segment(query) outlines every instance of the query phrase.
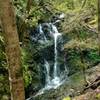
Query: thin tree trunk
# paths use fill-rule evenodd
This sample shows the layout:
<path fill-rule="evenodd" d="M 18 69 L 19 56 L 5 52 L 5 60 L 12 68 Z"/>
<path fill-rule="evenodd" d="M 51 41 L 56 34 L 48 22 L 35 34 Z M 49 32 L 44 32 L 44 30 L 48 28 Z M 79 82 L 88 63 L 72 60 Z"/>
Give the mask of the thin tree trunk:
<path fill-rule="evenodd" d="M 99 56 L 100 54 L 100 0 L 98 0 L 98 40 L 99 52 Z"/>
<path fill-rule="evenodd" d="M 34 1 L 31 0 L 27 0 L 26 10 L 24 16 L 25 14 L 23 21 L 24 22 L 19 23 L 19 31 L 20 41 L 25 44 L 25 43 L 29 42 L 25 40 L 25 38 L 29 38 L 29 34 L 26 30 L 27 26 L 26 27 L 27 23 L 26 20 L 29 16 L 29 12 L 30 12 L 32 6 L 32 2 Z"/>
<path fill-rule="evenodd" d="M 15 17 L 11 0 L 0 0 L 0 14 L 2 23 L 2 27 L 4 32 L 5 42 L 6 43 L 5 46 L 6 53 L 8 66 L 9 76 L 10 86 L 11 96 L 11 100 L 25 100 L 24 91 L 24 84 L 22 76 L 21 63 L 21 57 L 20 48 L 19 41 L 18 37 L 16 24 L 15 19 Z"/>

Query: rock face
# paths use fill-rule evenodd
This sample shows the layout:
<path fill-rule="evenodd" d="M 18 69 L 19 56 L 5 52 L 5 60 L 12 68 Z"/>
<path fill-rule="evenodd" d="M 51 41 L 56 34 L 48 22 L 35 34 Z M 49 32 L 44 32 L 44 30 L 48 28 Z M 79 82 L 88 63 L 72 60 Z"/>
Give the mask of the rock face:
<path fill-rule="evenodd" d="M 72 100 L 98 100 L 100 99 L 83 99 L 83 97 L 86 98 L 84 97 L 88 97 L 88 95 L 92 95 L 94 93 L 92 89 L 92 93 L 88 94 L 88 93 L 79 97 L 76 97 L 74 96 L 79 95 L 83 92 L 86 87 L 86 83 L 87 85 L 86 80 L 85 82 L 83 76 L 80 71 L 79 73 L 78 73 L 72 75 L 72 77 L 71 75 L 67 81 L 66 79 L 66 81 L 63 85 L 58 88 L 54 90 L 55 89 L 48 90 L 50 91 L 45 91 L 44 94 L 36 96 L 37 97 L 32 97 L 28 100 L 64 100 L 62 99 L 66 97 L 66 96 L 75 97 L 74 99 Z M 100 76 L 100 64 L 96 66 L 87 70 L 86 73 L 86 77 L 88 82 L 89 81 L 91 84 L 94 80 L 95 81 L 96 78 Z M 100 88 L 97 88 L 97 90 L 94 91 L 98 91 L 99 89 L 99 94 L 100 92 Z M 91 98 L 91 96 L 89 97 Z M 97 94 L 98 96 L 98 93 Z"/>

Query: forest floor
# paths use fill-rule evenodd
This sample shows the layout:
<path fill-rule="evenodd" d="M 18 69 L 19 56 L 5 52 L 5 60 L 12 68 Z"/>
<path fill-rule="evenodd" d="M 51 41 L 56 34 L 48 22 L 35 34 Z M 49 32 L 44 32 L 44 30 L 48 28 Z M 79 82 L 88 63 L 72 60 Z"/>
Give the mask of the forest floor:
<path fill-rule="evenodd" d="M 73 98 L 75 99 L 72 100 L 100 100 L 100 64 L 98 65 L 92 69 L 90 69 L 87 71 L 87 75 L 88 85 L 83 89 L 85 90 L 81 91 L 81 94 Z"/>
<path fill-rule="evenodd" d="M 86 78 L 87 82 L 85 81 L 83 77 L 85 77 L 82 74 L 82 72 L 77 73 L 72 75 L 72 76 L 69 77 L 68 81 L 63 84 L 63 85 L 58 88 L 54 90 L 55 89 L 48 90 L 50 91 L 45 91 L 45 93 L 34 98 L 34 96 L 29 100 L 100 100 L 100 64 L 99 64 L 95 66 L 86 70 Z"/>
<path fill-rule="evenodd" d="M 71 100 L 100 100 L 100 86 L 97 87 L 97 88 L 93 90 L 94 89 L 89 89 L 84 93 L 80 94 L 82 95 L 77 96 Z M 100 82 L 99 83 L 100 85 Z"/>

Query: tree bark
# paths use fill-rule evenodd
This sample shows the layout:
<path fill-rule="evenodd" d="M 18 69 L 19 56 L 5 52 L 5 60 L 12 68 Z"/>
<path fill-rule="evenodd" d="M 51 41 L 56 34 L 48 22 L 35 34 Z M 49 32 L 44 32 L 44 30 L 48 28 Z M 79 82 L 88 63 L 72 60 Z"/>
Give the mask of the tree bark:
<path fill-rule="evenodd" d="M 98 40 L 99 52 L 99 56 L 100 54 L 100 0 L 98 0 Z"/>
<path fill-rule="evenodd" d="M 8 65 L 9 77 L 10 86 L 11 96 L 11 100 L 25 100 L 24 91 L 24 84 L 22 76 L 21 60 L 21 58 L 20 47 L 19 42 L 17 30 L 15 18 L 13 4 L 12 6 L 12 1 L 10 0 L 0 0 L 0 15 L 2 23 L 2 28 L 4 32 L 5 44 L 5 48 L 7 60 Z"/>
<path fill-rule="evenodd" d="M 32 5 L 33 1 L 31 0 L 27 0 L 27 3 L 25 12 L 24 16 L 25 15 L 23 18 L 24 18 L 22 22 L 19 23 L 19 39 L 25 46 L 25 42 L 27 44 L 29 42 L 28 39 L 25 38 L 29 38 L 29 34 L 26 29 L 27 29 L 27 24 L 26 19 L 28 19 L 29 15 Z M 26 40 L 27 40 L 27 41 L 26 42 Z"/>

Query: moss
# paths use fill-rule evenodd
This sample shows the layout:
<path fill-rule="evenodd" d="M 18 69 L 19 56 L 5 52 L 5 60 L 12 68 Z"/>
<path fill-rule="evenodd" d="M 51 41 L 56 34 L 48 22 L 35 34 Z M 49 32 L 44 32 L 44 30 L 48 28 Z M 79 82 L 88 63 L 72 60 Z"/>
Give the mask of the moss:
<path fill-rule="evenodd" d="M 100 94 L 99 92 L 96 96 L 96 99 L 99 100 L 100 100 Z"/>

